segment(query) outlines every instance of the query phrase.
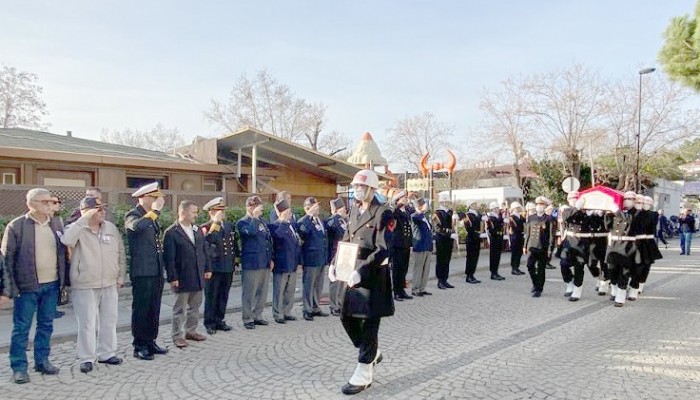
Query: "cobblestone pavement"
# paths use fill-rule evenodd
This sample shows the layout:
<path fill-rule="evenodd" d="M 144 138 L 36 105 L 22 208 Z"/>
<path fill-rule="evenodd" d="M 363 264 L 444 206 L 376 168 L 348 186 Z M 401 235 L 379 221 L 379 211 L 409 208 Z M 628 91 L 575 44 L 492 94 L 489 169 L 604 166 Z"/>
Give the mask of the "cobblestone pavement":
<path fill-rule="evenodd" d="M 375 371 L 375 380 L 371 388 L 354 397 L 365 399 L 700 399 L 700 272 L 697 257 L 679 257 L 676 249 L 664 250 L 665 259 L 653 266 L 647 289 L 639 300 L 616 309 L 608 299 L 594 294 L 592 278 L 587 274 L 583 299 L 575 303 L 566 301 L 558 270 L 549 270 L 543 298 L 531 299 L 529 277 L 508 275 L 505 282 L 485 280 L 480 285 L 467 285 L 452 278 L 455 290 L 434 290 L 435 295 L 397 303 L 396 316 L 383 319 L 380 334 L 380 346 L 385 356 Z M 236 326 L 232 332 L 221 332 L 182 351 L 172 347 L 169 324 L 161 327 L 160 342 L 171 346 L 170 354 L 149 362 L 136 360 L 131 356 L 130 333 L 119 333 L 120 355 L 126 359 L 122 366 L 97 365 L 92 374 L 82 374 L 74 360 L 74 341 L 54 345 L 51 358 L 61 369 L 59 376 L 42 376 L 31 371 L 31 384 L 12 385 L 6 354 L 2 354 L 0 373 L 0 399 L 64 399 L 87 398 L 116 399 L 325 399 L 346 398 L 338 391 L 352 374 L 357 356 L 336 317 L 317 318 L 313 323 L 301 320 L 282 325 L 276 323 L 250 331 L 243 329 L 238 313 L 227 318 Z M 269 308 L 263 316 L 272 321 Z"/>

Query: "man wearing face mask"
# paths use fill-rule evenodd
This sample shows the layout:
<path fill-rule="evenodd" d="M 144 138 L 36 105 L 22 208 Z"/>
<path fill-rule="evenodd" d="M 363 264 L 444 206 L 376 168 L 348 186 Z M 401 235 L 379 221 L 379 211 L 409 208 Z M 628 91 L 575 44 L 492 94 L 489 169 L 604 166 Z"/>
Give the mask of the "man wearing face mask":
<path fill-rule="evenodd" d="M 520 214 L 523 212 L 520 202 L 513 202 L 511 205 L 511 214 L 510 216 L 508 232 L 510 236 L 511 252 L 511 259 L 512 275 L 523 275 L 524 273 L 519 268 L 523 253 L 524 229 L 526 218 Z"/>
<path fill-rule="evenodd" d="M 454 231 L 452 215 L 454 211 L 450 210 L 451 202 L 449 198 L 442 195 L 439 202 L 439 207 L 432 216 L 432 222 L 435 232 L 436 254 L 436 276 L 438 280 L 437 289 L 442 289 L 455 288 L 447 282 L 453 245 L 453 240 L 452 235 Z"/>
<path fill-rule="evenodd" d="M 481 217 L 480 213 L 476 209 L 478 204 L 474 203 L 470 204 L 469 209 L 463 220 L 465 228 L 467 232 L 466 243 L 466 253 L 467 251 L 465 272 L 466 274 L 466 283 L 474 284 L 481 283 L 474 276 L 478 262 L 481 245 L 480 227 Z"/>
<path fill-rule="evenodd" d="M 631 277 L 628 292 L 627 300 L 633 301 L 637 299 L 638 295 L 642 291 L 650 270 L 651 266 L 657 259 L 661 259 L 662 257 L 655 240 L 655 236 L 656 226 L 658 222 L 658 214 L 651 210 L 653 203 L 653 199 L 648 196 L 641 196 L 638 200 L 642 200 L 642 209 L 637 211 L 637 215 L 634 219 L 638 221 L 636 235 L 636 242 L 638 250 L 636 264 L 634 273 Z M 635 203 L 635 208 L 637 207 L 637 203 Z"/>
<path fill-rule="evenodd" d="M 624 194 L 623 206 L 622 210 L 613 210 L 605 215 L 605 223 L 610 232 L 609 241 L 606 256 L 606 260 L 610 277 L 611 291 L 611 298 L 615 303 L 616 308 L 624 306 L 627 295 L 627 286 L 630 275 L 633 270 L 637 250 L 633 228 L 633 222 L 636 212 L 634 205 L 636 196 L 635 192 L 629 191 Z"/>
<path fill-rule="evenodd" d="M 327 264 L 331 265 L 336 255 L 338 244 L 342 239 L 347 228 L 347 210 L 344 200 L 339 198 L 330 201 L 331 215 L 326 221 L 326 225 L 328 229 L 328 260 Z M 329 298 L 330 296 L 329 306 L 331 315 L 336 316 L 340 316 L 342 307 L 342 302 L 346 287 L 346 283 L 342 281 L 337 280 L 331 282 L 329 286 Z"/>
<path fill-rule="evenodd" d="M 304 208 L 306 215 L 299 219 L 297 223 L 300 236 L 302 240 L 303 290 L 303 316 L 306 321 L 314 321 L 314 316 L 327 317 L 329 314 L 321 310 L 319 303 L 325 277 L 324 269 L 327 261 L 328 240 L 327 229 L 319 216 L 320 206 L 315 197 L 307 197 L 304 202 Z"/>
<path fill-rule="evenodd" d="M 569 204 L 569 208 L 563 211 L 562 219 L 564 226 L 565 237 L 561 255 L 561 267 L 562 277 L 566 285 L 565 296 L 569 297 L 570 302 L 579 300 L 582 294 L 582 287 L 584 275 L 584 264 L 588 261 L 587 256 L 588 240 L 590 235 L 588 225 L 588 220 L 585 211 L 581 208 L 585 205 L 582 198 L 579 202 L 579 192 L 573 191 L 567 195 L 567 200 Z"/>
<path fill-rule="evenodd" d="M 532 282 L 532 297 L 540 297 L 542 293 L 545 280 L 545 268 L 551 242 L 551 218 L 544 213 L 546 201 L 543 197 L 538 197 L 536 200 L 535 214 L 529 216 L 524 228 L 525 232 L 524 244 L 522 251 L 528 255 L 527 264 L 528 271 Z"/>
<path fill-rule="evenodd" d="M 393 235 L 391 255 L 392 279 L 395 301 L 401 301 L 414 298 L 405 292 L 405 282 L 410 256 L 410 252 L 413 240 L 412 236 L 411 221 L 411 215 L 412 211 L 408 203 L 408 193 L 402 190 L 392 197 L 392 201 L 395 205 L 393 212 L 393 217 L 395 224 Z"/>
<path fill-rule="evenodd" d="M 598 281 L 596 286 L 598 295 L 602 296 L 606 295 L 609 287 L 609 276 L 608 267 L 605 258 L 607 248 L 609 232 L 604 222 L 604 212 L 601 210 L 594 210 L 589 217 L 589 227 L 591 232 L 591 236 L 589 251 L 589 268 L 599 270 Z"/>
<path fill-rule="evenodd" d="M 503 246 L 504 222 L 499 210 L 498 204 L 495 202 L 491 202 L 489 206 L 490 211 L 487 216 L 482 217 L 482 219 L 486 224 L 486 228 L 489 240 L 490 271 L 492 280 L 505 280 L 505 277 L 498 274 L 498 269 L 500 262 Z"/>

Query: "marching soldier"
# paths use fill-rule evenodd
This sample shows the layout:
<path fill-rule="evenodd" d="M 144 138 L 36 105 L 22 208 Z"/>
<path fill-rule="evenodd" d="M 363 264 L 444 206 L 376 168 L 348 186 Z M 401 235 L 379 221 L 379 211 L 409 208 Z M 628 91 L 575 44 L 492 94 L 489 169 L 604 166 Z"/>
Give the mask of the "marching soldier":
<path fill-rule="evenodd" d="M 224 221 L 226 207 L 223 197 L 216 197 L 203 206 L 203 210 L 208 212 L 210 220 L 200 228 L 202 233 L 205 237 L 210 257 L 211 277 L 206 283 L 205 294 L 205 301 L 204 324 L 208 334 L 214 334 L 218 331 L 229 331 L 233 328 L 224 321 L 230 288 L 232 283 L 234 267 L 240 255 L 237 233 L 234 224 Z"/>
<path fill-rule="evenodd" d="M 544 212 L 546 201 L 541 197 L 536 198 L 535 214 L 528 217 L 524 228 L 525 234 L 524 243 L 522 251 L 528 255 L 527 264 L 528 271 L 533 285 L 531 292 L 533 297 L 540 297 L 542 293 L 545 280 L 545 268 L 550 251 L 551 241 L 551 217 L 546 215 Z"/>
<path fill-rule="evenodd" d="M 436 254 L 436 276 L 438 280 L 437 289 L 455 288 L 448 282 L 450 263 L 453 246 L 453 236 L 454 230 L 452 217 L 453 211 L 449 209 L 451 202 L 449 198 L 443 195 L 439 201 L 439 207 L 432 216 L 432 222 L 435 232 Z"/>
<path fill-rule="evenodd" d="M 308 321 L 313 321 L 314 316 L 326 317 L 330 315 L 320 308 L 319 302 L 326 274 L 324 270 L 327 260 L 328 241 L 327 230 L 319 216 L 319 204 L 313 196 L 304 200 L 304 208 L 306 215 L 298 220 L 297 224 L 302 243 L 303 287 L 303 318 Z"/>
<path fill-rule="evenodd" d="M 331 266 L 333 258 L 335 258 L 339 241 L 341 241 L 347 227 L 347 209 L 344 201 L 340 197 L 330 201 L 331 215 L 326 222 L 328 230 L 328 241 L 329 247 L 327 264 Z M 330 299 L 329 304 L 331 315 L 336 316 L 340 316 L 341 312 L 344 293 L 347 286 L 345 282 L 337 280 L 335 282 L 331 282 L 329 286 L 329 295 Z"/>
<path fill-rule="evenodd" d="M 525 216 L 520 215 L 523 211 L 522 206 L 518 201 L 511 203 L 511 211 L 508 224 L 508 233 L 510 236 L 511 258 L 512 275 L 523 275 L 524 273 L 519 268 L 521 260 L 523 254 L 524 228 L 526 220 Z"/>
<path fill-rule="evenodd" d="M 474 276 L 478 262 L 481 246 L 480 226 L 481 222 L 481 216 L 476 209 L 476 203 L 471 203 L 468 211 L 463 219 L 465 228 L 467 233 L 466 238 L 466 266 L 465 271 L 467 283 L 474 284 L 481 283 Z"/>
<path fill-rule="evenodd" d="M 503 246 L 504 224 L 504 220 L 500 214 L 498 204 L 495 202 L 491 202 L 489 207 L 490 211 L 488 215 L 481 218 L 486 222 L 486 227 L 489 240 L 490 270 L 492 280 L 505 280 L 505 277 L 498 274 L 498 269 L 500 262 Z"/>
<path fill-rule="evenodd" d="M 550 233 L 550 249 L 548 256 L 547 263 L 545 267 L 547 269 L 556 269 L 556 267 L 550 263 L 554 256 L 560 257 L 562 248 L 561 246 L 562 240 L 559 225 L 560 216 L 562 209 L 558 210 L 557 215 L 555 215 L 553 205 L 550 200 L 545 198 L 547 200 L 548 204 L 545 210 L 545 215 L 550 217 L 551 230 Z"/>
<path fill-rule="evenodd" d="M 624 306 L 627 295 L 627 287 L 629 278 L 634 267 L 635 257 L 637 252 L 633 227 L 633 220 L 636 213 L 634 206 L 636 196 L 635 192 L 629 191 L 624 194 L 623 209 L 605 214 L 605 222 L 610 232 L 609 241 L 606 257 L 611 284 L 612 291 L 611 300 L 614 300 L 616 308 Z"/>
<path fill-rule="evenodd" d="M 297 320 L 291 314 L 296 286 L 297 271 L 302 265 L 302 256 L 301 239 L 293 224 L 293 217 L 290 205 L 284 198 L 275 202 L 275 212 L 279 217 L 268 227 L 273 238 L 274 246 L 273 293 L 272 309 L 274 318 L 277 323 L 284 324 L 288 321 Z"/>
<path fill-rule="evenodd" d="M 406 191 L 402 190 L 392 197 L 392 201 L 395 205 L 393 212 L 393 217 L 395 224 L 393 235 L 391 255 L 392 275 L 394 295 L 394 300 L 399 301 L 414 298 L 405 292 L 405 280 L 408 268 L 412 243 L 411 216 L 411 211 L 408 205 L 408 195 Z"/>
<path fill-rule="evenodd" d="M 143 360 L 154 360 L 154 354 L 166 354 L 168 350 L 157 345 L 155 341 L 158 334 L 161 300 L 164 282 L 164 271 L 163 248 L 160 235 L 161 228 L 157 221 L 165 202 L 164 196 L 158 187 L 158 183 L 154 182 L 140 188 L 131 196 L 138 199 L 139 205 L 127 213 L 125 217 L 125 225 L 130 252 L 130 276 L 133 296 L 132 305 L 132 329 L 134 352 L 134 357 Z"/>
<path fill-rule="evenodd" d="M 579 200 L 579 192 L 573 191 L 566 196 L 570 207 L 562 211 L 562 219 L 564 231 L 564 239 L 562 247 L 561 260 L 561 267 L 562 277 L 566 285 L 565 296 L 569 297 L 569 301 L 578 301 L 582 294 L 582 287 L 584 275 L 584 266 L 588 259 L 587 255 L 588 241 L 590 234 L 588 226 L 588 219 L 585 212 L 581 209 L 583 206 L 583 199 Z"/>
<path fill-rule="evenodd" d="M 627 300 L 634 301 L 643 288 L 650 271 L 651 265 L 657 260 L 662 258 L 655 239 L 656 226 L 658 222 L 658 214 L 651 210 L 653 203 L 653 199 L 648 196 L 639 196 L 642 203 L 642 209 L 637 211 L 635 218 L 638 222 L 638 229 L 636 236 L 637 251 L 638 260 L 634 274 L 631 278 L 629 287 Z"/>
<path fill-rule="evenodd" d="M 602 296 L 606 295 L 609 287 L 609 276 L 608 267 L 605 258 L 608 242 L 609 233 L 604 220 L 604 212 L 601 210 L 595 210 L 589 217 L 589 226 L 591 233 L 591 238 L 589 252 L 589 268 L 593 270 L 599 270 L 597 286 L 596 284 L 598 295 Z"/>

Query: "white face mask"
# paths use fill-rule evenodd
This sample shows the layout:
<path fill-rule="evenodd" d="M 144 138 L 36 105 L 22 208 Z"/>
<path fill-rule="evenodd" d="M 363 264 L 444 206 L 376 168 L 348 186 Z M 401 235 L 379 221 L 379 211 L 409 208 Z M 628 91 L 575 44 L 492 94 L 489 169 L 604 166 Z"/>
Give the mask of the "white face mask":
<path fill-rule="evenodd" d="M 541 215 L 543 214 L 545 210 L 545 206 L 543 205 L 538 205 L 537 204 L 536 209 L 537 214 Z"/>
<path fill-rule="evenodd" d="M 636 210 L 641 210 L 643 205 L 638 203 L 636 203 L 635 202 L 634 207 Z"/>
<path fill-rule="evenodd" d="M 651 205 L 647 204 L 644 204 L 643 206 L 643 210 L 645 210 L 649 211 L 651 209 Z"/>
<path fill-rule="evenodd" d="M 593 215 L 593 210 L 586 210 L 586 215 L 589 216 Z"/>
<path fill-rule="evenodd" d="M 623 207 L 627 209 L 633 208 L 634 204 L 633 200 L 624 200 L 623 203 Z"/>
<path fill-rule="evenodd" d="M 359 201 L 364 201 L 366 198 L 368 193 L 365 190 L 365 188 L 356 188 L 354 192 L 354 197 Z"/>

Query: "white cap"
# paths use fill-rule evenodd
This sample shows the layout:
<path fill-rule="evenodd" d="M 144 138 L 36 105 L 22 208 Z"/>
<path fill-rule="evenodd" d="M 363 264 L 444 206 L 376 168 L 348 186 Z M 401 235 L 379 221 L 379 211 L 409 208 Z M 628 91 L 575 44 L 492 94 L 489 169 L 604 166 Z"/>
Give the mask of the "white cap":
<path fill-rule="evenodd" d="M 497 202 L 494 201 L 489 204 L 489 209 L 498 209 L 499 207 L 499 206 Z"/>
<path fill-rule="evenodd" d="M 644 200 L 645 196 L 641 194 L 637 194 L 635 197 L 635 202 L 644 203 Z"/>
<path fill-rule="evenodd" d="M 143 186 L 133 193 L 131 197 L 138 198 L 142 197 L 150 194 L 150 197 L 161 197 L 164 195 L 159 191 L 158 182 L 154 182 Z"/>
<path fill-rule="evenodd" d="M 644 204 L 651 205 L 653 205 L 653 198 L 649 196 L 644 196 Z"/>
<path fill-rule="evenodd" d="M 536 208 L 536 207 L 535 203 L 531 202 L 528 202 L 526 205 L 526 210 L 535 210 Z"/>
<path fill-rule="evenodd" d="M 440 193 L 438 199 L 439 202 L 450 202 L 451 200 L 449 194 L 450 193 Z"/>
<path fill-rule="evenodd" d="M 633 191 L 628 191 L 624 193 L 624 199 L 630 199 L 634 200 L 636 197 L 636 193 Z"/>
<path fill-rule="evenodd" d="M 515 201 L 510 205 L 510 210 L 513 210 L 517 208 L 523 208 L 521 204 L 519 202 Z"/>
<path fill-rule="evenodd" d="M 355 175 L 351 183 L 351 185 L 359 184 L 364 185 L 376 189 L 379 187 L 379 183 L 377 174 L 373 171 L 369 170 L 359 170 Z"/>
<path fill-rule="evenodd" d="M 538 196 L 537 198 L 536 196 L 535 203 L 538 204 L 547 204 L 547 201 L 545 197 L 543 196 Z"/>
<path fill-rule="evenodd" d="M 217 197 L 211 200 L 203 206 L 203 211 L 207 211 L 213 208 L 225 208 L 223 197 Z"/>

